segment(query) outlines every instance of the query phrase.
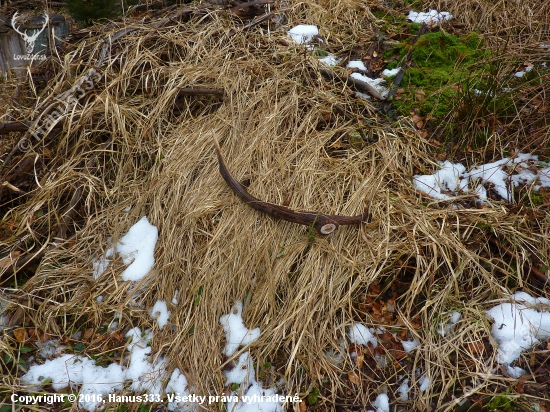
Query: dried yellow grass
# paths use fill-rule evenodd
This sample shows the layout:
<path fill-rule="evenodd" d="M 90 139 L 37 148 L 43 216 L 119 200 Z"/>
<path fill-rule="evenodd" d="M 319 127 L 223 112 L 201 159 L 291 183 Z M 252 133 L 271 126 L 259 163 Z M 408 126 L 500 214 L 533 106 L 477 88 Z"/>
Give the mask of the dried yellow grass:
<path fill-rule="evenodd" d="M 182 23 L 153 30 L 137 22 L 127 23 L 136 30 L 113 43 L 98 70 L 103 77 L 59 137 L 54 159 L 55 171 L 43 177 L 33 199 L 4 216 L 21 222 L 18 233 L 22 240 L 36 239 L 49 248 L 35 275 L 16 294 L 28 299 L 20 305 L 36 325 L 56 336 L 64 336 L 71 326 L 84 319 L 91 325 L 109 323 L 119 313 L 121 331 L 134 326 L 153 328 L 155 353 L 168 357 L 171 367 L 180 367 L 198 394 L 223 393 L 223 331 L 218 320 L 239 300 L 245 301 L 244 320 L 249 328 L 260 327 L 263 335 L 250 348 L 258 364 L 271 360 L 286 381 L 285 393 L 300 393 L 327 380 L 335 393 L 344 393 L 349 382 L 341 376 L 354 368 L 348 356 L 338 365 L 324 355 L 331 349 L 346 355 L 340 344 L 354 320 L 354 300 L 375 281 L 388 282 L 413 266 L 411 287 L 398 300 L 399 327 L 411 330 L 421 343 L 414 356 L 412 370 L 419 368 L 435 382 L 425 394 L 413 388 L 407 408 L 450 410 L 455 403 L 446 396 L 466 379 L 479 383 L 475 393 L 494 393 L 496 387 L 506 388 L 510 380 L 492 372 L 496 365 L 495 354 L 480 355 L 464 350 L 465 344 L 487 338 L 491 328 L 482 311 L 509 292 L 501 279 L 515 270 L 489 254 L 489 236 L 494 236 L 516 253 L 517 285 L 529 289 L 529 274 L 522 269 L 535 256 L 545 263 L 550 251 L 548 219 L 538 222 L 536 230 L 498 205 L 483 209 L 454 209 L 436 202 L 426 204 L 410 183 L 415 170 L 429 167 L 430 146 L 404 121 L 393 124 L 380 121 L 372 104 L 359 100 L 340 84 L 329 84 L 319 75 L 317 58 L 276 30 L 267 35 L 257 28 L 233 34 L 236 22 L 221 11 L 204 11 Z M 252 210 L 232 193 L 219 174 L 213 143 L 214 136 L 220 140 L 226 161 L 237 179 L 251 178 L 250 192 L 263 200 L 280 204 L 290 197 L 289 208 L 355 216 L 368 207 L 372 219 L 359 227 L 344 227 L 328 237 L 312 240 L 306 228 L 271 219 Z M 159 229 L 155 266 L 146 279 L 136 285 L 119 279 L 123 264 L 116 260 L 96 282 L 92 276 L 92 259 L 98 257 L 144 215 Z M 330 46 L 357 40 L 341 34 L 351 25 L 354 37 L 372 35 L 374 27 L 362 24 L 372 18 L 368 6 L 353 0 L 312 4 L 291 3 L 286 12 L 291 23 L 318 24 Z M 97 36 L 56 62 L 58 76 L 28 115 L 37 116 L 50 97 L 69 89 L 77 77 L 99 61 L 102 45 Z M 381 372 L 385 379 L 350 388 L 354 405 L 369 405 L 384 383 L 392 400 L 396 397 L 398 370 L 392 366 Z M 58 238 L 57 230 L 74 192 L 81 187 L 83 219 L 76 218 L 71 230 L 79 229 L 70 243 Z M 216 98 L 186 98 L 183 110 L 173 107 L 179 88 L 202 87 L 226 90 L 223 103 Z M 147 313 L 156 300 L 170 301 L 178 289 L 179 306 L 170 306 L 170 326 L 160 330 Z M 359 125 L 379 141 L 359 146 L 347 145 L 334 156 L 334 141 L 346 139 Z M 444 339 L 435 332 L 442 318 L 455 310 L 463 314 L 456 334 Z M 419 314 L 423 327 L 415 330 L 409 319 Z M 12 388 L 21 384 L 14 375 L 7 379 Z M 193 305 L 200 286 L 203 291 L 199 306 Z M 380 326 L 375 319 L 361 319 L 370 326 Z M 29 220 L 39 210 L 45 214 Z M 331 408 L 335 398 L 325 400 Z"/>

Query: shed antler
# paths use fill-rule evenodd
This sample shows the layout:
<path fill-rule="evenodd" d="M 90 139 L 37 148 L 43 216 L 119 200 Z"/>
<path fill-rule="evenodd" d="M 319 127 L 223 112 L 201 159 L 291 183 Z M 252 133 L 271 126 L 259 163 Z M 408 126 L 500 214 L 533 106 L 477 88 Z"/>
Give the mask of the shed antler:
<path fill-rule="evenodd" d="M 286 207 L 261 201 L 248 193 L 247 189 L 231 175 L 226 165 L 217 140 L 214 136 L 214 140 L 218 158 L 220 173 L 228 185 L 234 193 L 251 207 L 261 212 L 280 219 L 290 222 L 314 227 L 319 234 L 323 235 L 327 235 L 335 231 L 340 225 L 357 225 L 367 219 L 367 212 L 361 215 L 351 216 L 327 215 L 316 212 L 296 212 Z"/>

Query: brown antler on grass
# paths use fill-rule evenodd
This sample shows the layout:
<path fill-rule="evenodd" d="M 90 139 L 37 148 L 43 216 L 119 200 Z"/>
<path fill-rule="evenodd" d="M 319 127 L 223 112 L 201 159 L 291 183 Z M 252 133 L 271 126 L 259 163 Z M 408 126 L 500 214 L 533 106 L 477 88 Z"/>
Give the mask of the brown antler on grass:
<path fill-rule="evenodd" d="M 341 225 L 348 225 L 359 224 L 366 219 L 367 213 L 355 216 L 326 215 L 316 212 L 296 212 L 286 207 L 261 201 L 248 193 L 247 189 L 231 175 L 222 156 L 218 141 L 214 138 L 218 159 L 220 173 L 233 192 L 251 207 L 261 212 L 280 219 L 290 222 L 309 226 L 313 226 L 320 235 L 327 235 L 335 231 Z"/>

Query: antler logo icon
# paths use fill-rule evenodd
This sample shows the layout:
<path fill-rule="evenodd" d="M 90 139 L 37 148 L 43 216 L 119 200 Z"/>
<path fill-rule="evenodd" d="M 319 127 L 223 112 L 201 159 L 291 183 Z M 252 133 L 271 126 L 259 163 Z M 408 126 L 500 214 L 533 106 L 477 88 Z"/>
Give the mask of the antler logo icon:
<path fill-rule="evenodd" d="M 15 12 L 11 20 L 11 24 L 15 31 L 21 35 L 26 44 L 26 50 L 27 54 L 31 54 L 33 52 L 36 40 L 40 34 L 44 31 L 49 21 L 49 16 L 44 12 L 45 19 L 42 28 L 37 30 L 30 36 L 25 33 L 25 32 L 20 30 L 16 25 L 16 21 L 18 12 Z"/>

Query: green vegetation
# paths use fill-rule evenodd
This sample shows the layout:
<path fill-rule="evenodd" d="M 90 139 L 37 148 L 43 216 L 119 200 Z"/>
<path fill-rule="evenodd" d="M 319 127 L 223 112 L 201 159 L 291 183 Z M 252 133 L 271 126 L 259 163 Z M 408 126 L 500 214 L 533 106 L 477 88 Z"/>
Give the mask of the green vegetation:
<path fill-rule="evenodd" d="M 487 64 L 479 64 L 491 57 L 490 53 L 482 47 L 482 41 L 476 32 L 462 38 L 439 31 L 422 35 L 413 47 L 412 65 L 407 69 L 402 83 L 403 93 L 398 94 L 394 103 L 399 113 L 403 115 L 409 115 L 411 110 L 419 109 L 419 114 L 424 116 L 443 117 L 452 111 L 453 105 L 461 89 L 461 84 L 473 73 L 480 73 L 486 69 Z M 404 60 L 411 49 L 410 42 L 404 42 L 389 52 L 394 55 L 399 55 L 387 67 L 391 69 L 399 66 Z"/>

